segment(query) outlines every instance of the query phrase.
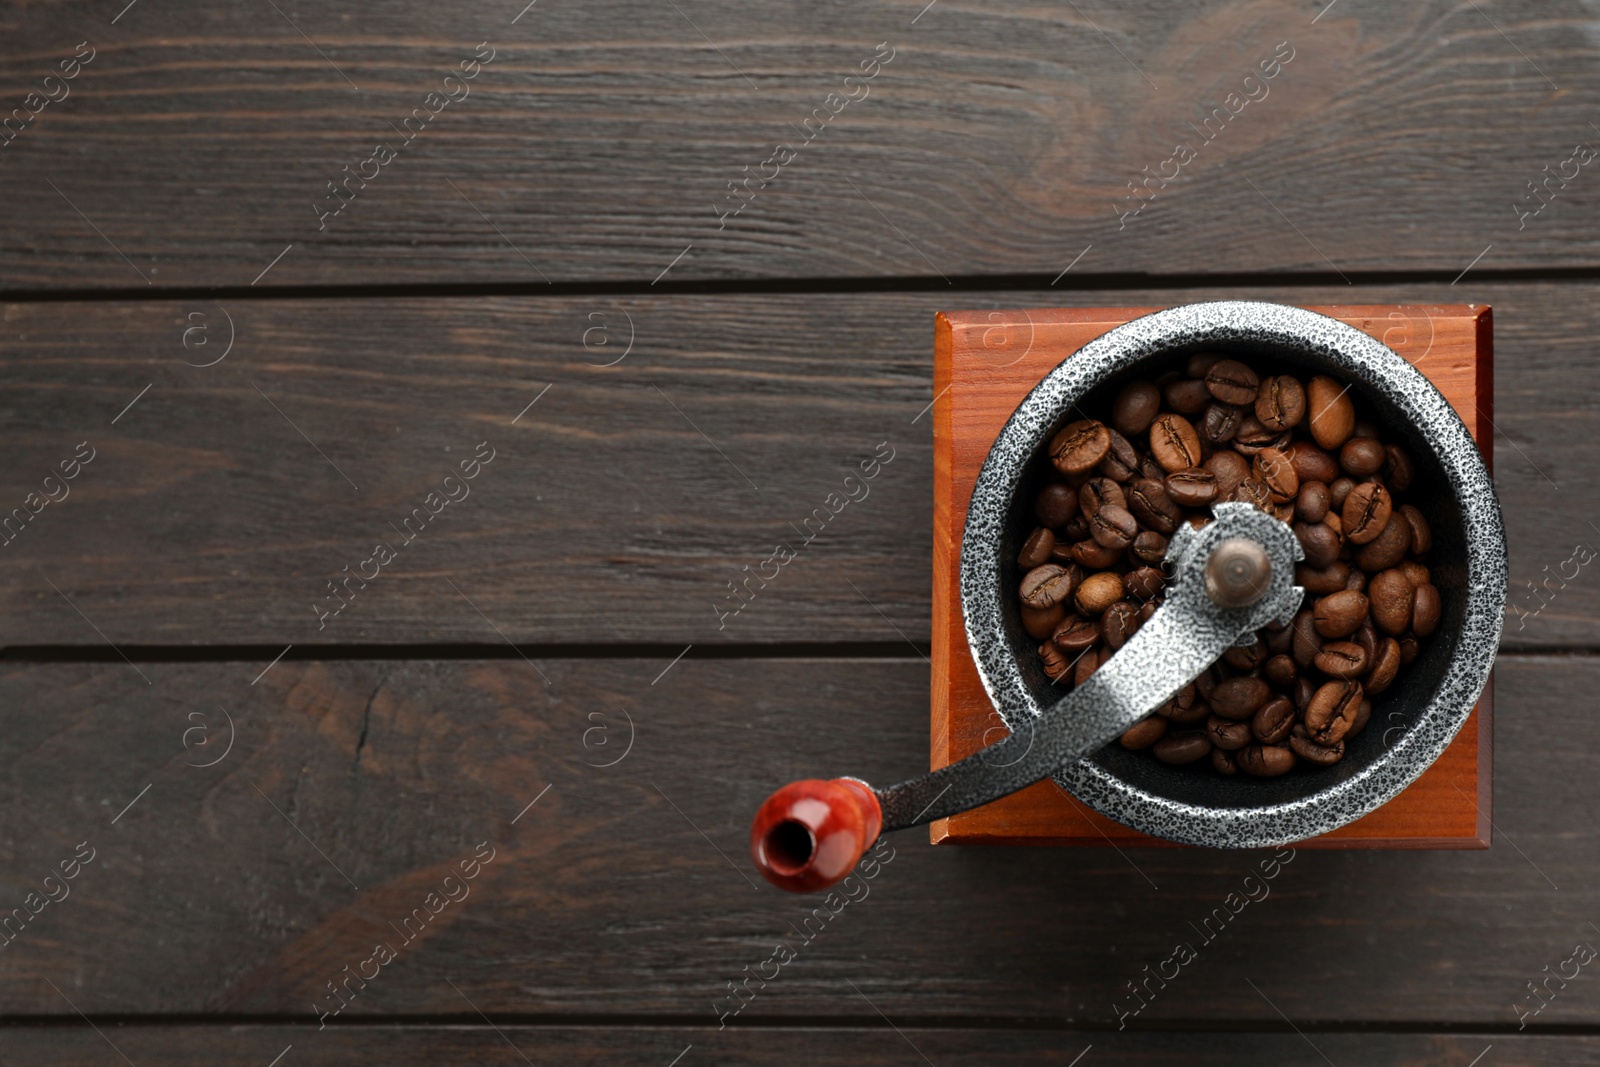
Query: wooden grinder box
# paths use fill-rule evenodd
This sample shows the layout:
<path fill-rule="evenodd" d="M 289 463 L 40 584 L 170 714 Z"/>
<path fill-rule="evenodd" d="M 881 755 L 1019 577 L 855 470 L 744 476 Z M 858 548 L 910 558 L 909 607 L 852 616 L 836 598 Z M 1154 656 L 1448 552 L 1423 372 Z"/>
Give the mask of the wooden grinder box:
<path fill-rule="evenodd" d="M 1161 309 L 1152 307 L 949 312 L 937 315 L 934 402 L 935 476 L 931 731 L 931 767 L 936 770 L 1004 737 L 1005 729 L 983 690 L 965 638 L 959 598 L 959 556 L 968 500 L 987 452 L 1013 410 L 1044 376 L 1088 342 L 1116 326 Z M 1487 848 L 1490 842 L 1492 677 L 1476 709 L 1446 751 L 1419 779 L 1384 806 L 1338 830 L 1304 843 L 1305 848 Z M 1381 340 L 1427 375 L 1464 420 L 1492 468 L 1492 318 L 1485 305 L 1371 306 L 1311 307 Z M 1172 845 L 1101 817 L 1048 779 L 978 809 L 932 823 L 932 842 L 1037 845 Z"/>

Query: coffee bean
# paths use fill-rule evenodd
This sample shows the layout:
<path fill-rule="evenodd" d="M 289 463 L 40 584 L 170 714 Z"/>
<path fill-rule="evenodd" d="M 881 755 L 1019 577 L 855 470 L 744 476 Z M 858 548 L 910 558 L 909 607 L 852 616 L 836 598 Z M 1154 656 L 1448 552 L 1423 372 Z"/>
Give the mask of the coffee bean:
<path fill-rule="evenodd" d="M 1366 592 L 1367 576 L 1365 572 L 1353 567 L 1349 570 L 1344 589 L 1355 592 Z"/>
<path fill-rule="evenodd" d="M 1079 491 L 1079 506 L 1083 515 L 1091 520 L 1103 504 L 1110 503 L 1125 508 L 1127 501 L 1123 487 L 1111 478 L 1103 476 L 1089 479 Z"/>
<path fill-rule="evenodd" d="M 1293 695 L 1293 702 L 1296 709 L 1302 716 L 1317 688 L 1307 675 L 1301 675 L 1296 682 Z"/>
<path fill-rule="evenodd" d="M 1153 715 L 1140 721 L 1123 733 L 1120 738 L 1120 743 L 1125 749 L 1138 750 L 1150 747 L 1166 735 L 1168 727 L 1167 719 Z"/>
<path fill-rule="evenodd" d="M 1073 487 L 1064 483 L 1057 482 L 1049 485 L 1040 493 L 1036 501 L 1035 514 L 1039 522 L 1046 527 L 1057 528 L 1062 527 L 1078 511 L 1077 492 Z"/>
<path fill-rule="evenodd" d="M 1227 776 L 1232 776 L 1238 773 L 1237 763 L 1232 754 L 1222 749 L 1213 748 L 1210 754 L 1211 765 L 1218 773 Z"/>
<path fill-rule="evenodd" d="M 1175 725 L 1187 725 L 1192 726 L 1205 720 L 1211 715 L 1211 709 L 1205 702 L 1198 699 L 1188 706 L 1174 705 L 1166 717 Z"/>
<path fill-rule="evenodd" d="M 1305 563 L 1296 566 L 1296 583 L 1302 586 L 1306 592 L 1316 597 L 1339 591 L 1345 588 L 1350 574 L 1350 567 L 1341 561 L 1336 560 L 1325 568 L 1314 568 Z"/>
<path fill-rule="evenodd" d="M 1154 745 L 1152 751 L 1156 758 L 1166 763 L 1176 765 L 1188 764 L 1204 758 L 1212 751 L 1212 743 L 1203 731 L 1184 731 L 1167 736 Z"/>
<path fill-rule="evenodd" d="M 1353 724 L 1363 697 L 1363 688 L 1358 682 L 1341 680 L 1328 682 L 1318 689 L 1308 705 L 1305 714 L 1305 728 L 1310 738 L 1318 744 L 1331 746 L 1342 739 Z"/>
<path fill-rule="evenodd" d="M 1144 603 L 1140 608 L 1139 613 L 1139 617 L 1141 625 L 1149 621 L 1156 611 L 1161 606 L 1158 600 L 1152 600 Z"/>
<path fill-rule="evenodd" d="M 1333 639 L 1343 638 L 1355 632 L 1366 618 L 1369 610 L 1368 598 L 1361 593 L 1346 590 L 1317 599 L 1313 611 L 1316 631 L 1321 637 Z"/>
<path fill-rule="evenodd" d="M 1191 424 L 1179 414 L 1160 414 L 1153 423 L 1149 432 L 1152 455 L 1165 471 L 1171 472 L 1199 465 L 1202 459 L 1198 435 Z"/>
<path fill-rule="evenodd" d="M 1398 510 L 1406 519 L 1411 528 L 1410 552 L 1418 556 L 1425 556 L 1432 547 L 1431 528 L 1420 510 L 1411 504 L 1401 505 Z"/>
<path fill-rule="evenodd" d="M 1254 407 L 1257 420 L 1267 429 L 1277 431 L 1288 430 L 1298 425 L 1304 417 L 1306 406 L 1305 390 L 1296 378 L 1286 375 L 1269 377 L 1262 382 Z"/>
<path fill-rule="evenodd" d="M 1227 649 L 1223 656 L 1223 662 L 1238 671 L 1245 673 L 1256 671 L 1265 663 L 1269 655 L 1264 641 L 1258 636 L 1251 644 L 1243 646 L 1236 645 Z"/>
<path fill-rule="evenodd" d="M 1050 529 L 1042 527 L 1034 530 L 1022 547 L 1018 557 L 1019 567 L 1030 570 L 1049 562 L 1051 558 L 1051 551 L 1055 545 L 1055 535 Z"/>
<path fill-rule="evenodd" d="M 1364 692 L 1369 696 L 1376 695 L 1387 689 L 1396 678 L 1401 665 L 1401 651 L 1399 642 L 1393 638 L 1384 638 L 1374 659 L 1371 671 L 1363 682 Z"/>
<path fill-rule="evenodd" d="M 1213 473 L 1217 481 L 1217 499 L 1228 500 L 1241 482 L 1250 476 L 1250 463 L 1235 451 L 1218 451 L 1205 462 L 1204 467 Z"/>
<path fill-rule="evenodd" d="M 1248 774 L 1258 777 L 1273 777 L 1280 776 L 1293 768 L 1296 758 L 1294 753 L 1285 746 L 1253 744 L 1239 751 L 1235 757 L 1238 767 Z"/>
<path fill-rule="evenodd" d="M 1179 379 L 1168 384 L 1162 392 L 1168 408 L 1183 415 L 1198 415 L 1212 402 L 1213 398 L 1203 379 Z"/>
<path fill-rule="evenodd" d="M 1358 567 L 1370 574 L 1396 566 L 1402 561 L 1411 543 L 1412 527 L 1399 512 L 1391 512 L 1388 522 L 1378 536 L 1362 547 L 1355 555 L 1355 562 Z"/>
<path fill-rule="evenodd" d="M 1146 564 L 1158 564 L 1164 561 L 1168 545 L 1167 538 L 1158 532 L 1148 530 L 1141 533 L 1136 537 L 1130 550 L 1134 558 Z"/>
<path fill-rule="evenodd" d="M 1290 655 L 1281 653 L 1271 657 L 1263 667 L 1262 674 L 1270 683 L 1282 689 L 1288 689 L 1292 687 L 1298 676 L 1296 665 Z M 1284 632 L 1292 634 L 1292 629 Z"/>
<path fill-rule="evenodd" d="M 1020 596 L 1024 605 L 1041 610 L 1060 603 L 1072 594 L 1074 586 L 1073 576 L 1068 569 L 1056 564 L 1046 564 L 1027 571 L 1020 585 Z"/>
<path fill-rule="evenodd" d="M 1058 603 L 1049 607 L 1041 609 L 1030 608 L 1025 603 L 1018 607 L 1025 631 L 1036 640 L 1048 639 L 1065 615 L 1064 604 Z"/>
<path fill-rule="evenodd" d="M 1071 668 L 1069 661 L 1053 644 L 1047 642 L 1038 648 L 1041 665 L 1047 677 L 1053 682 L 1060 682 L 1069 672 Z"/>
<path fill-rule="evenodd" d="M 1185 369 L 1186 376 L 1190 378 L 1204 378 L 1211 367 L 1226 357 L 1220 353 L 1210 352 L 1199 352 L 1189 356 Z"/>
<path fill-rule="evenodd" d="M 1427 567 L 1412 560 L 1404 560 L 1399 565 L 1400 569 L 1404 572 L 1414 587 L 1431 584 L 1430 572 Z"/>
<path fill-rule="evenodd" d="M 1204 381 L 1212 396 L 1225 403 L 1236 405 L 1255 405 L 1260 381 L 1255 371 L 1237 360 L 1225 359 L 1215 363 L 1207 370 Z"/>
<path fill-rule="evenodd" d="M 1230 499 L 1234 501 L 1248 503 L 1262 511 L 1271 512 L 1272 502 L 1271 493 L 1266 484 L 1253 477 L 1245 480 L 1236 488 Z"/>
<path fill-rule="evenodd" d="M 1155 567 L 1145 566 L 1133 570 L 1122 579 L 1125 595 L 1139 602 L 1148 601 L 1160 593 L 1164 585 L 1165 577 L 1162 571 Z"/>
<path fill-rule="evenodd" d="M 1221 682 L 1214 688 L 1209 701 L 1214 712 L 1222 717 L 1236 720 L 1249 718 L 1271 695 L 1270 686 L 1262 679 L 1250 677 L 1240 677 Z"/>
<path fill-rule="evenodd" d="M 1290 623 L 1293 619 L 1280 625 L 1274 622 L 1269 622 L 1264 628 L 1265 639 L 1270 653 L 1274 655 L 1281 654 L 1286 654 L 1291 650 L 1293 632 Z"/>
<path fill-rule="evenodd" d="M 1442 613 L 1442 601 L 1437 587 L 1431 584 L 1416 586 L 1413 606 L 1412 621 L 1412 632 L 1418 637 L 1426 637 L 1432 634 L 1437 627 Z"/>
<path fill-rule="evenodd" d="M 1383 444 L 1374 437 L 1352 437 L 1341 447 L 1339 458 L 1340 465 L 1346 473 L 1355 478 L 1360 479 L 1376 474 L 1383 466 L 1387 456 Z"/>
<path fill-rule="evenodd" d="M 1091 649 L 1080 654 L 1074 665 L 1074 687 L 1080 687 L 1086 683 L 1101 663 L 1102 659 L 1099 650 Z"/>
<path fill-rule="evenodd" d="M 1350 679 L 1357 678 L 1367 670 L 1370 660 L 1369 652 L 1361 645 L 1347 640 L 1327 643 L 1314 659 L 1314 666 L 1332 678 L 1341 679 Z"/>
<path fill-rule="evenodd" d="M 1335 514 L 1340 512 L 1350 493 L 1354 488 L 1356 483 L 1347 476 L 1339 476 L 1329 483 L 1330 497 L 1330 507 Z"/>
<path fill-rule="evenodd" d="M 1213 714 L 1207 721 L 1205 731 L 1210 744 L 1228 751 L 1238 750 L 1250 743 L 1252 738 L 1250 723 L 1225 719 Z"/>
<path fill-rule="evenodd" d="M 1295 510 L 1297 518 L 1306 522 L 1320 522 L 1328 513 L 1331 503 L 1331 498 L 1327 485 L 1317 481 L 1302 481 L 1296 499 Z"/>
<path fill-rule="evenodd" d="M 1164 482 L 1167 495 L 1173 503 L 1183 507 L 1199 508 L 1209 504 L 1217 498 L 1218 486 L 1216 475 L 1203 467 L 1191 467 L 1168 474 Z"/>
<path fill-rule="evenodd" d="M 1338 448 L 1352 435 L 1355 420 L 1354 407 L 1347 387 L 1331 377 L 1315 376 L 1309 384 L 1307 402 L 1310 431 L 1317 443 L 1324 449 Z"/>
<path fill-rule="evenodd" d="M 1232 443 L 1235 450 L 1244 456 L 1252 457 L 1263 448 L 1272 447 L 1282 449 L 1288 442 L 1290 436 L 1288 432 L 1280 432 L 1267 429 L 1252 414 L 1244 418 L 1234 436 Z"/>
<path fill-rule="evenodd" d="M 1092 538 L 1077 542 L 1072 547 L 1072 555 L 1074 560 L 1090 571 L 1103 571 L 1115 565 L 1122 558 L 1122 550 L 1104 545 Z"/>
<path fill-rule="evenodd" d="M 1112 406 L 1111 424 L 1122 434 L 1132 437 L 1142 435 L 1159 412 L 1161 403 L 1161 391 L 1151 382 L 1141 379 L 1127 383 L 1118 394 Z"/>
<path fill-rule="evenodd" d="M 1370 615 L 1353 634 L 1349 636 L 1349 640 L 1361 647 L 1371 662 L 1375 660 L 1381 640 Z"/>
<path fill-rule="evenodd" d="M 1103 424 L 1095 420 L 1081 420 L 1069 424 L 1054 436 L 1049 445 L 1049 453 L 1055 468 L 1065 474 L 1075 474 L 1090 470 L 1104 458 L 1110 447 L 1109 431 Z"/>
<path fill-rule="evenodd" d="M 1318 744 L 1311 740 L 1303 727 L 1296 726 L 1292 732 L 1289 741 L 1290 747 L 1297 756 L 1317 766 L 1330 766 L 1340 761 L 1344 754 L 1344 745 L 1342 740 L 1329 745 Z"/>
<path fill-rule="evenodd" d="M 1295 497 L 1299 488 L 1299 480 L 1288 457 L 1276 448 L 1265 448 L 1256 454 L 1252 467 L 1254 477 L 1266 485 L 1275 503 L 1282 503 Z"/>
<path fill-rule="evenodd" d="M 1414 635 L 1407 635 L 1399 640 L 1402 667 L 1408 665 L 1415 660 L 1420 653 L 1420 643 Z"/>
<path fill-rule="evenodd" d="M 1393 493 L 1404 493 L 1410 488 L 1414 475 L 1414 468 L 1408 453 L 1400 445 L 1390 444 L 1385 447 L 1386 458 L 1382 468 L 1383 480 Z"/>
<path fill-rule="evenodd" d="M 1199 421 L 1198 432 L 1203 440 L 1213 445 L 1223 444 L 1232 438 L 1240 425 L 1242 411 L 1237 407 L 1219 402 L 1214 402 L 1208 406 Z"/>
<path fill-rule="evenodd" d="M 1122 597 L 1122 580 L 1120 575 L 1104 571 L 1085 578 L 1076 590 L 1075 601 L 1080 612 L 1089 617 L 1098 617 L 1112 604 Z"/>
<path fill-rule="evenodd" d="M 1108 548 L 1120 550 L 1127 548 L 1139 531 L 1139 524 L 1132 514 L 1118 504 L 1106 503 L 1097 510 L 1090 520 L 1090 533 L 1096 542 Z"/>
<path fill-rule="evenodd" d="M 1127 482 L 1137 475 L 1140 456 L 1137 450 L 1122 434 L 1113 429 L 1107 429 L 1110 442 L 1107 453 L 1095 469 L 1103 475 L 1117 482 Z"/>
<path fill-rule="evenodd" d="M 1374 575 L 1370 580 L 1367 593 L 1369 598 L 1372 617 L 1379 630 L 1390 636 L 1402 636 L 1411 626 L 1415 588 L 1403 571 L 1391 568 Z"/>
<path fill-rule="evenodd" d="M 1341 516 L 1345 537 L 1353 544 L 1361 545 L 1376 539 L 1388 523 L 1392 512 L 1392 503 L 1388 491 L 1381 483 L 1368 482 L 1358 485 L 1350 491 L 1341 509 Z"/>
<path fill-rule="evenodd" d="M 1051 639 L 1056 647 L 1067 652 L 1076 653 L 1092 647 L 1101 639 L 1100 623 L 1092 619 L 1086 619 L 1074 614 L 1066 616 L 1052 632 Z"/>
<path fill-rule="evenodd" d="M 1337 560 L 1340 547 L 1338 535 L 1324 523 L 1296 523 L 1292 528 L 1304 552 L 1306 566 L 1320 570 L 1331 567 Z"/>
<path fill-rule="evenodd" d="M 1170 534 L 1175 531 L 1182 518 L 1182 511 L 1169 495 L 1163 482 L 1141 478 L 1131 485 L 1128 491 L 1127 507 L 1144 526 L 1160 534 Z"/>
<path fill-rule="evenodd" d="M 1120 649 L 1123 645 L 1137 630 L 1140 624 L 1138 606 L 1127 600 L 1120 600 L 1110 605 L 1104 612 L 1100 621 L 1101 631 L 1106 644 L 1113 650 Z"/>
<path fill-rule="evenodd" d="M 1296 709 L 1287 697 L 1275 696 L 1253 714 L 1250 724 L 1251 732 L 1255 739 L 1265 744 L 1278 744 L 1287 737 L 1296 720 Z"/>
<path fill-rule="evenodd" d="M 1078 541 L 1088 536 L 1088 529 L 1087 518 L 1081 511 L 1076 514 L 1064 525 L 1058 529 L 1057 536 L 1058 545 L 1063 541 Z"/>
<path fill-rule="evenodd" d="M 1297 476 L 1301 482 L 1317 481 L 1327 484 L 1340 476 L 1340 471 L 1336 462 L 1329 454 L 1309 441 L 1301 440 L 1293 443 L 1285 452 L 1294 468 Z"/>
<path fill-rule="evenodd" d="M 1192 708 L 1198 700 L 1195 685 L 1191 683 L 1183 688 L 1168 701 L 1157 709 L 1159 714 L 1170 718 L 1174 712 Z"/>
<path fill-rule="evenodd" d="M 1223 676 L 1214 663 L 1198 676 L 1193 683 L 1200 700 L 1209 701 L 1217 685 L 1223 680 Z"/>
<path fill-rule="evenodd" d="M 1313 665 L 1315 657 L 1321 650 L 1323 643 L 1322 636 L 1316 628 L 1314 612 L 1307 610 L 1302 610 L 1296 614 L 1291 626 L 1293 634 L 1292 643 L 1292 659 L 1298 667 L 1304 669 Z"/>

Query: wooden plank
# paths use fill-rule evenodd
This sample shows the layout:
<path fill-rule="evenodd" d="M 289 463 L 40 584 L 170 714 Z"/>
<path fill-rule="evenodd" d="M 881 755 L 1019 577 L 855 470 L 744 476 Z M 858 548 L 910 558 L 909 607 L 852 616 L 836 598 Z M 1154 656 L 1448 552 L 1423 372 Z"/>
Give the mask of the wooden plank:
<path fill-rule="evenodd" d="M 1094 1063 L 1133 1065 L 1274 1065 L 1315 1059 L 1319 1049 L 1334 1063 L 1360 1063 L 1377 1067 L 1428 1067 L 1442 1063 L 1466 1065 L 1492 1045 L 1493 1062 L 1508 1067 L 1579 1067 L 1600 1056 L 1600 1039 L 1587 1035 L 1479 1034 L 1351 1034 L 1304 1029 L 1302 1033 L 1235 1033 L 1199 1030 L 1158 1033 L 938 1028 L 901 1023 L 894 1028 L 866 1023 L 819 1028 L 780 1027 L 711 1029 L 665 1026 L 527 1026 L 501 1020 L 489 1028 L 474 1020 L 458 1025 L 371 1026 L 358 1029 L 275 1026 L 100 1025 L 106 1036 L 135 1063 L 261 1067 L 291 1044 L 293 1049 L 284 1060 L 333 1065 L 471 1063 L 516 1067 L 527 1062 L 575 1064 L 673 1064 L 741 1064 L 779 1061 L 826 1065 L 904 1065 L 922 1054 L 941 1067 L 1021 1062 L 1070 1067 L 1090 1047 Z M 69 1062 L 113 1062 L 117 1057 L 104 1038 L 80 1023 L 75 1029 L 10 1026 L 7 1031 L 7 1062 L 21 1067 Z"/>
<path fill-rule="evenodd" d="M 886 294 L 247 301 L 0 304 L 0 516 L 23 503 L 83 440 L 99 451 L 60 504 L 49 504 L 4 551 L 12 562 L 0 575 L 0 643 L 89 646 L 147 644 L 291 644 L 501 641 L 546 643 L 617 642 L 927 641 L 930 635 L 932 315 L 955 298 L 930 294 Z M 1593 285 L 1501 284 L 1464 294 L 1496 308 L 1501 381 L 1496 418 L 1499 485 L 1511 544 L 1513 596 L 1507 647 L 1600 646 L 1600 581 L 1570 561 L 1579 543 L 1600 544 L 1581 502 L 1600 493 L 1600 415 L 1583 398 L 1600 388 L 1586 339 L 1600 332 L 1600 303 Z M 312 604 L 334 606 L 326 583 L 361 564 L 482 440 L 499 450 L 463 502 L 448 509 L 322 630 Z M 1462 286 L 1213 289 L 1073 294 L 1072 305 L 1150 304 L 1244 296 L 1293 302 L 1424 302 L 1462 298 Z M 760 572 L 779 541 L 799 546 L 803 523 L 883 441 L 896 451 L 861 502 L 847 505 L 805 549 L 719 630 L 718 610 L 733 610 L 729 584 Z M 1060 303 L 1061 293 L 959 293 L 966 306 Z M 234 319 L 235 349 L 215 367 L 184 366 L 214 361 L 229 335 L 225 313 Z M 1550 574 L 1545 610 L 1527 583 Z"/>
<path fill-rule="evenodd" d="M 971 495 L 991 446 L 1017 406 L 1045 376 L 1107 330 L 1152 312 L 1150 308 L 1096 308 L 940 313 L 936 328 L 934 597 L 932 622 L 931 765 L 936 770 L 971 755 L 1002 737 L 1004 728 L 982 683 L 967 643 L 959 592 L 960 546 Z M 1493 698 L 1487 692 L 1469 723 L 1424 775 L 1383 806 L 1354 822 L 1301 844 L 1310 848 L 1373 847 L 1488 847 L 1490 834 L 1492 730 L 1487 727 Z M 1476 392 L 1481 381 L 1492 380 L 1492 350 L 1479 344 L 1492 336 L 1490 309 L 1479 305 L 1348 306 L 1312 307 L 1389 344 L 1422 371 L 1456 410 L 1482 451 L 1492 457 L 1493 400 Z M 1168 847 L 1174 843 L 1130 829 L 1091 810 L 1048 781 L 929 825 L 933 843 Z"/>
<path fill-rule="evenodd" d="M 484 840 L 497 851 L 460 903 L 446 905 L 334 1022 L 469 1013 L 451 982 L 489 1016 L 675 1016 L 714 1031 L 728 982 L 755 971 L 819 904 L 746 882 L 748 818 L 774 785 L 799 777 L 853 773 L 884 783 L 918 771 L 925 754 L 926 664 L 921 660 L 683 659 L 664 674 L 663 659 L 541 661 L 549 686 L 523 661 L 281 662 L 254 684 L 255 663 L 142 664 L 149 686 L 126 664 L 4 664 L 0 707 L 16 709 L 0 738 L 0 904 L 14 909 L 84 840 L 97 851 L 62 901 L 46 906 L 0 954 L 0 1013 L 75 1017 L 47 978 L 90 1015 L 221 1012 L 309 1017 L 329 982 L 356 968 Z M 1484 852 L 1300 852 L 1262 883 L 1259 852 L 932 848 L 920 833 L 896 835 L 864 898 L 841 908 L 742 1012 L 733 1024 L 842 1016 L 877 1025 L 846 979 L 896 1022 L 1001 1019 L 1114 1029 L 1135 1004 L 1127 987 L 1191 941 L 1198 954 L 1127 1026 L 1281 1025 L 1277 1009 L 1303 1026 L 1488 1025 L 1514 1030 L 1530 982 L 1597 935 L 1585 923 L 1600 907 L 1592 872 L 1600 782 L 1588 773 L 1600 657 L 1505 657 L 1499 669 L 1497 845 Z M 1529 1025 L 1596 1026 L 1600 1004 L 1575 979 Z M 1203 936 L 1195 931 L 1233 892 L 1260 897 Z M 220 705 L 238 726 L 233 750 L 212 768 L 226 736 Z"/>
<path fill-rule="evenodd" d="M 84 40 L 97 55 L 3 150 L 10 211 L 0 253 L 0 286 L 17 289 L 247 286 L 272 264 L 261 285 L 602 282 L 738 278 L 1004 274 L 1135 273 L 1434 270 L 1449 279 L 1486 251 L 1475 270 L 1588 266 L 1600 260 L 1596 182 L 1552 177 L 1540 200 L 1528 184 L 1577 169 L 1572 146 L 1594 136 L 1581 86 L 1600 54 L 1585 7 L 1514 0 L 1492 9 L 1347 5 L 1204 2 L 1176 11 L 1155 1 L 1075 10 L 1026 4 L 755 7 L 730 0 L 700 0 L 682 9 L 623 0 L 492 8 L 392 3 L 371 23 L 324 11 L 184 1 L 104 16 L 48 4 L 14 7 L 1 20 L 11 109 Z M 442 81 L 483 40 L 496 56 L 465 89 Z M 465 97 L 446 105 L 410 140 L 398 125 L 442 91 Z M 340 179 L 355 196 L 337 218 L 321 221 Z M 1290 58 L 1266 84 L 1245 80 L 1277 54 Z"/>

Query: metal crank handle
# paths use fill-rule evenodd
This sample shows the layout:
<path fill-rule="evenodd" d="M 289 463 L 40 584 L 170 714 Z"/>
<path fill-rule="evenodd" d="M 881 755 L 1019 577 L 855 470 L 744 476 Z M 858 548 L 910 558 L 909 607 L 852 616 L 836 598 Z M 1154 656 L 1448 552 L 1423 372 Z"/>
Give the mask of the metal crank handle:
<path fill-rule="evenodd" d="M 751 830 L 751 853 L 756 866 L 772 884 L 796 892 L 818 891 L 844 878 L 883 832 L 904 829 L 978 807 L 1047 777 L 1110 742 L 1188 685 L 1233 645 L 1250 643 L 1256 631 L 1269 623 L 1287 626 L 1300 606 L 1304 591 L 1293 583 L 1294 565 L 1304 554 L 1290 527 L 1248 503 L 1215 504 L 1213 521 L 1200 530 L 1181 525 L 1169 542 L 1168 559 L 1172 574 L 1164 603 L 1132 637 L 1082 684 L 1037 716 L 1021 723 L 1006 738 L 940 770 L 889 787 L 875 788 L 856 778 L 799 780 L 777 791 L 759 809 Z"/>

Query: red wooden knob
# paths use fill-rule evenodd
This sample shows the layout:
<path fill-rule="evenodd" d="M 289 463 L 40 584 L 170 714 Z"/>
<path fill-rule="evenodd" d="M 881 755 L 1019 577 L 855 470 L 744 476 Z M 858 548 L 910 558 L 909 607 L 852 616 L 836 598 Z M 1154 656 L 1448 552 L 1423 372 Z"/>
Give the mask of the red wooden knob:
<path fill-rule="evenodd" d="M 770 883 L 792 892 L 811 892 L 827 888 L 847 876 L 879 835 L 882 825 L 881 805 L 870 787 L 859 780 L 840 778 L 829 780 L 808 779 L 792 783 L 775 792 L 760 808 L 751 827 L 751 854 L 757 868 Z"/>

